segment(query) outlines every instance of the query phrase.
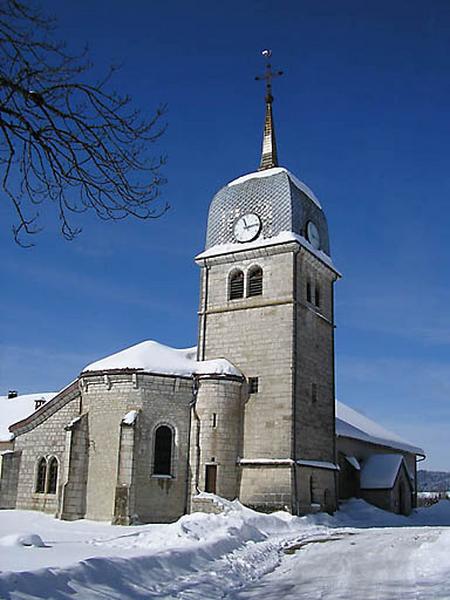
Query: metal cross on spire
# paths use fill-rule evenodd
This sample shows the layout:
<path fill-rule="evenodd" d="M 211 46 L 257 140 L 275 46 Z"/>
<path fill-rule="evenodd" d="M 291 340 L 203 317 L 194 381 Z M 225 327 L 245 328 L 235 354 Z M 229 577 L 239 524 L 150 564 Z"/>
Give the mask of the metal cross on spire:
<path fill-rule="evenodd" d="M 273 102 L 272 89 L 272 78 L 283 75 L 283 71 L 272 71 L 272 66 L 269 61 L 272 55 L 272 50 L 266 49 L 261 52 L 262 56 L 266 58 L 266 69 L 264 75 L 255 77 L 256 80 L 265 80 L 266 84 L 266 102 L 269 103 Z"/>
<path fill-rule="evenodd" d="M 263 137 L 262 152 L 259 170 L 264 170 L 278 166 L 278 160 L 275 133 L 272 110 L 273 97 L 272 94 L 272 78 L 283 75 L 283 71 L 272 71 L 272 66 L 270 62 L 270 58 L 272 54 L 271 50 L 266 49 L 262 51 L 262 55 L 266 60 L 266 69 L 264 75 L 255 77 L 256 80 L 264 80 L 266 83 L 266 97 L 265 95 L 266 108 L 264 132 Z"/>

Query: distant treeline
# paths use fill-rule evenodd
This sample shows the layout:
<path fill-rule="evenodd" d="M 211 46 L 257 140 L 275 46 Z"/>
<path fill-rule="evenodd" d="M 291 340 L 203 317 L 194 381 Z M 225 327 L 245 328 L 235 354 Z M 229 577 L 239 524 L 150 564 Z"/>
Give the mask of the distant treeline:
<path fill-rule="evenodd" d="M 418 491 L 432 491 L 441 492 L 450 490 L 450 472 L 431 471 L 423 470 L 418 470 Z"/>

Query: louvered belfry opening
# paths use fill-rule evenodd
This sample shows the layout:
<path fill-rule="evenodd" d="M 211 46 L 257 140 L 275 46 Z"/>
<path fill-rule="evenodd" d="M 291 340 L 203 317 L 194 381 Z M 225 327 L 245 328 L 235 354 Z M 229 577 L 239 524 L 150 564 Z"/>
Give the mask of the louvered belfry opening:
<path fill-rule="evenodd" d="M 248 277 L 248 296 L 253 296 L 262 295 L 263 287 L 263 270 L 259 267 L 255 267 L 250 270 Z"/>
<path fill-rule="evenodd" d="M 229 295 L 230 300 L 236 299 L 243 298 L 244 294 L 244 273 L 241 271 L 236 271 L 230 276 Z"/>

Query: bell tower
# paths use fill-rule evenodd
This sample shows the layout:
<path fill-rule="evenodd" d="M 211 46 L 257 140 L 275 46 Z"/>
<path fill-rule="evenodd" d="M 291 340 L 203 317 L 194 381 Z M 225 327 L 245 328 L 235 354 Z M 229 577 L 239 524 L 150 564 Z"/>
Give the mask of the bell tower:
<path fill-rule="evenodd" d="M 336 506 L 333 285 L 339 276 L 330 255 L 327 221 L 321 205 L 311 190 L 278 163 L 273 112 L 272 79 L 282 73 L 271 70 L 270 51 L 263 51 L 267 61 L 265 74 L 259 78 L 266 82 L 264 134 L 259 169 L 230 182 L 214 196 L 209 210 L 205 251 L 195 258 L 201 270 L 198 353 L 198 360 L 226 358 L 239 368 L 246 377 L 242 400 L 229 413 L 229 440 L 236 458 L 236 472 L 229 495 L 238 497 L 245 504 L 264 510 L 286 508 L 296 514 L 318 509 L 333 510 Z M 219 481 L 221 476 L 220 459 L 213 476 Z M 207 412 L 208 397 L 202 396 L 202 410 Z"/>

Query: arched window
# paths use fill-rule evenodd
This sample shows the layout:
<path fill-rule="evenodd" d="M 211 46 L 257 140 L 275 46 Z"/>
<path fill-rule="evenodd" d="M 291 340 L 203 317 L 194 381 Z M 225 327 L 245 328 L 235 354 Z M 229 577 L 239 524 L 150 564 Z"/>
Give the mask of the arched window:
<path fill-rule="evenodd" d="M 51 457 L 48 463 L 47 491 L 47 493 L 52 494 L 56 494 L 57 489 L 58 471 L 58 462 L 56 457 Z"/>
<path fill-rule="evenodd" d="M 154 462 L 153 475 L 171 475 L 172 438 L 173 436 L 171 428 L 165 425 L 161 425 L 156 430 L 155 435 L 154 458 Z"/>
<path fill-rule="evenodd" d="M 259 267 L 254 267 L 248 272 L 247 293 L 248 296 L 253 296 L 262 295 L 263 289 L 263 270 Z"/>
<path fill-rule="evenodd" d="M 38 462 L 36 480 L 36 485 L 35 489 L 36 493 L 45 493 L 45 487 L 47 468 L 47 461 L 43 456 Z"/>
<path fill-rule="evenodd" d="M 229 284 L 229 299 L 232 300 L 236 299 L 243 298 L 244 292 L 244 273 L 239 270 L 233 272 L 230 277 Z"/>

